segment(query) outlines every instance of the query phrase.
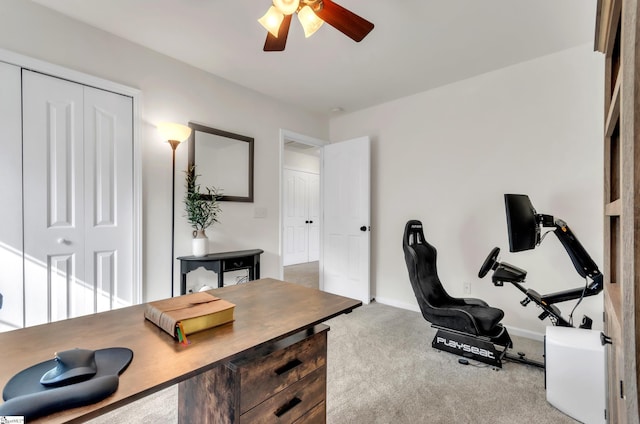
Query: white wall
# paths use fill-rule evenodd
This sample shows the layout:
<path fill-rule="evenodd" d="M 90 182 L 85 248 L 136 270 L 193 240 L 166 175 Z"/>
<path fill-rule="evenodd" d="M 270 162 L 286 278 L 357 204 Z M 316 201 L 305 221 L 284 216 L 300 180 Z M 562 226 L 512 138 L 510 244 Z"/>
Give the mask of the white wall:
<path fill-rule="evenodd" d="M 417 303 L 409 283 L 401 245 L 402 231 L 407 220 L 414 218 L 423 221 L 427 240 L 437 248 L 439 276 L 452 295 L 463 296 L 463 282 L 471 282 L 472 294 L 505 311 L 504 322 L 510 326 L 541 334 L 549 322 L 536 319 L 540 311 L 532 305 L 524 309 L 518 302 L 525 296 L 513 287 L 493 287 L 489 277 L 479 280 L 476 273 L 493 246 L 501 247 L 501 260 L 528 270 L 527 286 L 544 293 L 582 286 L 584 282 L 576 273 L 567 255 L 553 234 L 532 252 L 509 253 L 503 197 L 504 193 L 528 193 L 537 212 L 554 215 L 565 220 L 597 263 L 602 267 L 603 223 L 602 201 L 603 57 L 589 45 L 568 50 L 361 111 L 333 118 L 330 123 L 330 139 L 334 142 L 363 135 L 372 136 L 372 271 L 375 296 L 378 301 L 417 310 Z M 573 318 L 579 323 L 584 313 L 592 317 L 596 326 L 602 328 L 602 298 L 602 294 L 583 301 Z M 568 314 L 574 302 L 566 302 L 562 308 Z"/>
<path fill-rule="evenodd" d="M 319 174 L 320 170 L 320 161 L 319 157 L 311 154 L 306 154 L 295 151 L 285 149 L 283 152 L 283 166 L 286 168 L 300 171 L 304 171 Z"/>
<path fill-rule="evenodd" d="M 279 211 L 279 133 L 281 128 L 323 139 L 328 139 L 328 121 L 322 117 L 304 112 L 149 50 L 24 0 L 1 0 L 0 5 L 0 47 L 12 51 L 142 90 L 142 123 L 141 127 L 143 191 L 143 252 L 144 300 L 151 300 L 170 296 L 171 149 L 154 128 L 159 121 L 189 122 L 194 121 L 255 138 L 255 170 L 254 203 L 237 203 L 225 202 L 222 206 L 221 224 L 208 231 L 213 251 L 256 248 L 264 249 L 261 268 L 263 277 L 279 275 L 278 229 Z M 176 256 L 191 254 L 191 230 L 182 213 L 183 172 L 187 164 L 187 145 L 180 145 L 176 153 Z M 254 208 L 266 208 L 267 218 L 254 218 Z M 179 264 L 176 262 L 176 288 L 179 281 Z"/>

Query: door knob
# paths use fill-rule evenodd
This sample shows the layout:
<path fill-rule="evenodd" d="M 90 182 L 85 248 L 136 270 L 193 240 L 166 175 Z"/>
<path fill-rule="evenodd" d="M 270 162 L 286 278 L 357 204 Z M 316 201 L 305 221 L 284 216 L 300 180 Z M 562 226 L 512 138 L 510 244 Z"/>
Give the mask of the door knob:
<path fill-rule="evenodd" d="M 57 243 L 63 245 L 68 245 L 72 243 L 68 240 L 64 238 L 58 238 L 57 241 Z"/>
<path fill-rule="evenodd" d="M 366 226 L 362 226 L 361 225 L 360 230 L 364 232 L 367 231 L 367 227 Z"/>

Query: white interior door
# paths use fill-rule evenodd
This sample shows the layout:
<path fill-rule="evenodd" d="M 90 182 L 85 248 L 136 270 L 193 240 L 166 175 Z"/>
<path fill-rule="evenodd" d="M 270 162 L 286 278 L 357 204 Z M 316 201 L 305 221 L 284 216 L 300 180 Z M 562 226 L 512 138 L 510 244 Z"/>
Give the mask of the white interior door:
<path fill-rule="evenodd" d="M 133 298 L 132 251 L 132 102 L 130 98 L 25 70 L 23 76 L 24 248 L 25 325 L 34 325 L 100 311 L 131 303 Z"/>
<path fill-rule="evenodd" d="M 368 136 L 356 139 L 324 146 L 322 178 L 324 219 L 323 232 L 323 261 L 321 273 L 322 285 L 324 291 L 361 300 L 366 305 L 370 300 L 370 143 Z"/>
<path fill-rule="evenodd" d="M 283 266 L 301 263 L 308 261 L 308 251 L 307 206 L 308 184 L 306 176 L 304 173 L 288 169 L 283 169 L 284 187 L 284 239 Z"/>

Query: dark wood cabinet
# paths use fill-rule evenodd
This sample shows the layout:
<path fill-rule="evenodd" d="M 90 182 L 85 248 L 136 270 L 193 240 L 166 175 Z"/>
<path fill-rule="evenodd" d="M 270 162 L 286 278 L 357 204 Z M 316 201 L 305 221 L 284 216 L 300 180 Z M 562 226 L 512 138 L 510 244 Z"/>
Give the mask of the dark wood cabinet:
<path fill-rule="evenodd" d="M 326 415 L 325 399 L 326 395 L 327 326 L 319 325 L 310 329 L 299 332 L 280 341 L 263 346 L 241 357 L 219 365 L 195 378 L 180 383 L 179 388 L 179 423 L 228 423 L 239 424 L 282 423 L 324 423 Z"/>

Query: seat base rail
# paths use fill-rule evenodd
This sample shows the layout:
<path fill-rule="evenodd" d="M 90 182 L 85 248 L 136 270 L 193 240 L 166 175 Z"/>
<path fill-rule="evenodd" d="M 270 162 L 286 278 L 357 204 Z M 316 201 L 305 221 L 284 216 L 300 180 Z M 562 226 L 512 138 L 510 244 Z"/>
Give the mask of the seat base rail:
<path fill-rule="evenodd" d="M 432 347 L 436 349 L 445 351 L 497 367 L 502 369 L 502 360 L 505 355 L 508 348 L 506 345 L 502 351 L 497 349 L 495 345 L 487 338 L 464 334 L 459 332 L 448 331 L 442 328 L 439 328 L 432 342 Z"/>

